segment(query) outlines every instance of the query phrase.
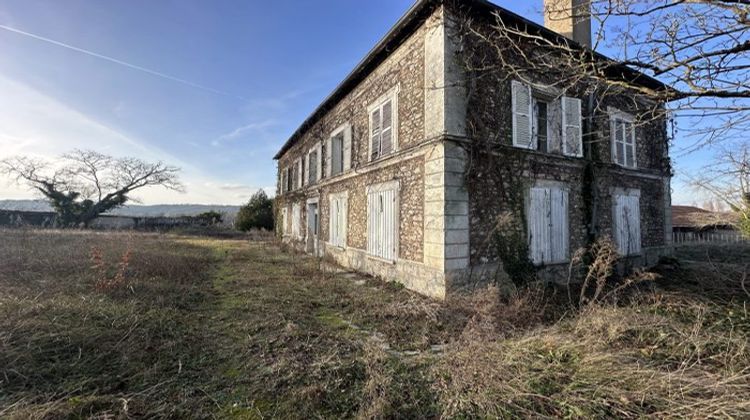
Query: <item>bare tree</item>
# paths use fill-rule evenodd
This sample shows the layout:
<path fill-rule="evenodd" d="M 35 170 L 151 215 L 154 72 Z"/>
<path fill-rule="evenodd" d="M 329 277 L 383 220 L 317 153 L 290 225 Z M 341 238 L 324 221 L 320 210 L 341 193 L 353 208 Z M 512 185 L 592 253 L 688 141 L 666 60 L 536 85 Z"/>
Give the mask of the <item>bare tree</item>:
<path fill-rule="evenodd" d="M 535 74 L 548 74 L 555 87 L 565 90 L 586 85 L 600 97 L 608 94 L 619 95 L 625 92 L 654 103 L 652 118 L 665 119 L 664 104 L 669 102 L 673 117 L 689 121 L 682 128 L 695 137 L 692 144 L 684 146 L 686 151 L 728 140 L 737 140 L 750 126 L 750 2 L 743 0 L 591 0 L 590 7 L 563 8 L 572 2 L 557 2 L 560 6 L 549 6 L 545 13 L 558 18 L 592 19 L 594 30 L 590 49 L 531 25 L 508 23 L 498 13 L 491 31 L 478 30 L 470 24 L 464 26 L 473 38 L 497 51 L 498 60 L 482 70 L 489 71 L 496 67 L 514 78 L 527 81 Z M 665 89 L 657 83 L 650 83 L 649 77 L 657 79 L 670 87 Z M 612 59 L 595 52 L 607 50 Z"/>
<path fill-rule="evenodd" d="M 702 170 L 703 176 L 693 178 L 693 184 L 700 189 L 707 191 L 729 207 L 732 211 L 738 215 L 738 226 L 744 234 L 750 237 L 750 146 L 744 144 L 734 148 L 726 148 L 718 154 L 715 162 Z"/>
<path fill-rule="evenodd" d="M 171 190 L 180 191 L 184 189 L 178 178 L 179 168 L 168 165 L 162 162 L 149 163 L 136 158 L 116 158 L 89 150 L 75 150 L 61 156 L 58 161 L 52 162 L 21 156 L 0 160 L 0 173 L 11 177 L 15 182 L 26 185 L 43 196 L 57 212 L 62 226 L 86 226 L 100 214 L 119 207 L 130 201 L 135 201 L 130 195 L 133 191 L 152 186 L 160 186 Z"/>

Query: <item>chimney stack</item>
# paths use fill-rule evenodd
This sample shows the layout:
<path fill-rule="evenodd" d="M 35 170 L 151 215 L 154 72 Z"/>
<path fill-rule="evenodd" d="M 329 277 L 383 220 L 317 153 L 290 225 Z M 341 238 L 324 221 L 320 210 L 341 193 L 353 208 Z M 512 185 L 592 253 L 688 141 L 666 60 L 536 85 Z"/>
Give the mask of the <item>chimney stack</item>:
<path fill-rule="evenodd" d="M 547 28 L 575 41 L 580 44 L 591 48 L 592 44 L 591 31 L 591 0 L 544 0 L 544 21 Z"/>

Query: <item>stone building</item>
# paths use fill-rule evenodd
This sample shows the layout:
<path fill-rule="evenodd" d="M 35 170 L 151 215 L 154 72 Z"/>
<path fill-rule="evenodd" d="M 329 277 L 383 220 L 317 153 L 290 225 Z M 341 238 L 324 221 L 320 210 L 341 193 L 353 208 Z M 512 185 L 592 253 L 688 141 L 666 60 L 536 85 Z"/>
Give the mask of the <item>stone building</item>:
<path fill-rule="evenodd" d="M 534 265 L 546 273 L 568 265 L 572 252 L 599 236 L 612 236 L 622 253 L 640 264 L 649 264 L 671 250 L 670 173 L 666 124 L 662 120 L 635 126 L 639 100 L 602 97 L 596 108 L 589 105 L 594 98 L 581 96 L 576 91 L 556 92 L 541 74 L 533 85 L 516 80 L 486 78 L 470 87 L 463 58 L 472 46 L 458 33 L 458 19 L 468 13 L 480 29 L 490 27 L 495 18 L 514 25 L 527 25 L 550 39 L 561 39 L 561 35 L 483 0 L 419 0 L 277 152 L 278 178 L 276 209 L 279 236 L 311 253 L 330 255 L 342 265 L 401 283 L 413 290 L 440 298 L 472 281 L 496 275 L 502 263 L 491 237 L 503 212 L 513 206 L 503 198 L 507 181 L 473 163 L 481 153 L 494 155 L 501 162 L 520 156 L 524 163 L 516 171 L 529 256 Z M 554 19 L 554 29 L 570 37 L 582 36 L 589 22 Z M 476 152 L 476 145 L 491 139 L 496 146 L 491 152 Z M 639 74 L 639 82 L 660 88 L 660 82 Z M 605 108 L 606 116 L 586 117 Z"/>

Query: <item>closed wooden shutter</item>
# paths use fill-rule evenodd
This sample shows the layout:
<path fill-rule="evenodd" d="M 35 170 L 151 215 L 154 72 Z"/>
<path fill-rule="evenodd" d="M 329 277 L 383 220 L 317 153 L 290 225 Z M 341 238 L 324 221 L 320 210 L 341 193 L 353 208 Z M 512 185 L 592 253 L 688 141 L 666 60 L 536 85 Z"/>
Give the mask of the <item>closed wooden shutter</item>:
<path fill-rule="evenodd" d="M 622 255 L 629 255 L 640 254 L 641 250 L 640 204 L 640 198 L 636 195 L 615 195 L 614 224 L 615 239 L 618 250 Z"/>
<path fill-rule="evenodd" d="M 371 158 L 374 159 L 378 158 L 380 156 L 381 140 L 381 113 L 380 109 L 376 109 L 376 110 L 372 112 L 371 119 Z"/>
<path fill-rule="evenodd" d="M 301 237 L 301 233 L 300 229 L 301 225 L 301 209 L 299 204 L 294 204 L 292 208 L 292 234 L 294 238 L 298 239 Z"/>
<path fill-rule="evenodd" d="M 347 200 L 346 196 L 338 196 L 330 198 L 330 203 L 329 237 L 329 242 L 335 246 L 344 247 L 346 246 Z"/>
<path fill-rule="evenodd" d="M 398 256 L 398 188 L 387 188 L 382 190 L 374 189 L 368 195 L 368 252 L 372 255 L 391 261 L 395 261 Z"/>
<path fill-rule="evenodd" d="M 323 166 L 322 147 L 322 142 L 319 142 L 317 146 L 316 156 L 317 160 L 316 165 L 317 163 L 316 170 L 316 181 L 320 181 L 322 178 L 323 173 L 322 170 Z"/>
<path fill-rule="evenodd" d="M 530 257 L 535 264 L 542 264 L 550 260 L 549 252 L 550 218 L 550 190 L 546 188 L 532 188 L 530 191 L 530 200 L 528 221 L 529 229 L 529 235 Z"/>
<path fill-rule="evenodd" d="M 288 218 L 288 213 L 287 208 L 283 208 L 282 211 L 282 234 L 284 235 L 288 234 L 289 227 Z"/>
<path fill-rule="evenodd" d="M 563 151 L 565 155 L 579 157 L 583 156 L 582 132 L 582 109 L 581 100 L 577 98 L 562 97 L 562 106 L 563 110 L 562 115 L 564 120 L 563 129 Z"/>
<path fill-rule="evenodd" d="M 528 220 L 530 257 L 533 263 L 539 265 L 566 262 L 569 258 L 569 222 L 568 218 L 569 194 L 564 188 L 556 187 L 536 187 L 530 189 L 530 198 Z"/>
<path fill-rule="evenodd" d="M 536 145 L 532 133 L 532 100 L 530 87 L 518 81 L 512 81 L 511 85 L 512 95 L 513 131 L 513 145 L 517 147 L 532 149 L 536 149 Z"/>
<path fill-rule="evenodd" d="M 559 188 L 551 189 L 551 226 L 550 243 L 551 261 L 556 262 L 566 261 L 569 257 L 569 243 L 568 210 L 568 191 Z"/>

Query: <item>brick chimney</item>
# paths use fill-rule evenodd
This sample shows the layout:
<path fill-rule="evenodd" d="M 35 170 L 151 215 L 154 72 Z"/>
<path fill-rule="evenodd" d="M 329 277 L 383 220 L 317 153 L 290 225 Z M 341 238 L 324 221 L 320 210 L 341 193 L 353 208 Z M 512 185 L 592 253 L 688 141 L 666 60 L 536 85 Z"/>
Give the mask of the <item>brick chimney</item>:
<path fill-rule="evenodd" d="M 590 48 L 592 46 L 591 29 L 591 20 L 590 16 L 591 4 L 591 0 L 544 0 L 544 16 L 545 26 L 549 29 L 559 33 L 581 44 Z"/>

